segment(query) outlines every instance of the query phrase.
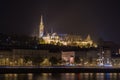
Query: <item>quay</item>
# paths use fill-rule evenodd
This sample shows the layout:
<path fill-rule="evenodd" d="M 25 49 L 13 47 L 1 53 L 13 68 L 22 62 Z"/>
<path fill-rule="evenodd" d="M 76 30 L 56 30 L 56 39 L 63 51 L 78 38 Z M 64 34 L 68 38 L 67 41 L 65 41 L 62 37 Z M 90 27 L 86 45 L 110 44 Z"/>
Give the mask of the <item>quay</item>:
<path fill-rule="evenodd" d="M 55 67 L 57 66 L 43 67 L 20 67 L 16 66 L 18 67 L 0 67 L 0 73 L 119 73 L 120 71 L 120 67 L 75 67 L 77 66 L 73 67 L 74 66 L 70 67 L 60 67 L 62 66 L 58 67 L 59 66 Z"/>

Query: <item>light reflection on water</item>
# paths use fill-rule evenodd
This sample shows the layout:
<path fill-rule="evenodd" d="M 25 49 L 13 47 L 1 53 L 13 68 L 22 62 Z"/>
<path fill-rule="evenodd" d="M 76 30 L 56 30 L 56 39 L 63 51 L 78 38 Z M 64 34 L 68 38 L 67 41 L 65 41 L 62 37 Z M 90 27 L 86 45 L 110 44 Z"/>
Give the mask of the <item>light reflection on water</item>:
<path fill-rule="evenodd" d="M 28 74 L 0 74 L 0 80 L 120 80 L 120 73 L 48 73 L 34 74 L 30 73 Z"/>

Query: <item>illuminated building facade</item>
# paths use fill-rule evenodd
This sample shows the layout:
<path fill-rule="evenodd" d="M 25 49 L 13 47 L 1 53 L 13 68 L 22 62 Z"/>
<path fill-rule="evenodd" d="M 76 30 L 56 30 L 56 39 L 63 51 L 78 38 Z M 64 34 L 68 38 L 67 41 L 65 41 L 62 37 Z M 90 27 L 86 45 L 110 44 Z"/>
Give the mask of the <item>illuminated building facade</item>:
<path fill-rule="evenodd" d="M 64 63 L 62 64 L 66 65 L 70 65 L 74 64 L 75 52 L 73 51 L 69 51 L 65 52 L 62 52 L 61 57 L 62 55 L 62 60 Z"/>
<path fill-rule="evenodd" d="M 56 44 L 60 42 L 60 37 L 56 34 L 58 33 L 54 33 L 50 34 L 48 33 L 47 35 L 43 37 L 43 39 L 45 42 L 45 44 Z"/>
<path fill-rule="evenodd" d="M 60 45 L 73 46 L 78 46 L 82 48 L 83 47 L 89 48 L 90 47 L 97 47 L 97 44 L 93 42 L 93 41 L 90 36 L 89 34 L 86 39 L 82 39 L 80 36 L 76 35 L 67 35 L 67 34 L 63 36 L 60 36 L 60 35 L 56 33 L 51 33 L 53 34 L 47 34 L 47 35 L 43 37 L 43 39 L 46 45 L 47 44 L 51 44 Z"/>
<path fill-rule="evenodd" d="M 47 44 L 61 45 L 72 46 L 76 46 L 89 48 L 90 47 L 97 47 L 97 44 L 94 43 L 89 34 L 86 39 L 82 39 L 81 36 L 77 35 L 65 34 L 61 35 L 54 32 L 50 33 L 48 33 L 44 35 L 44 30 L 43 19 L 41 15 L 40 29 L 39 32 L 39 38 L 42 38 L 43 39 L 41 43 L 40 41 L 40 43 L 44 44 L 42 43 Z"/>

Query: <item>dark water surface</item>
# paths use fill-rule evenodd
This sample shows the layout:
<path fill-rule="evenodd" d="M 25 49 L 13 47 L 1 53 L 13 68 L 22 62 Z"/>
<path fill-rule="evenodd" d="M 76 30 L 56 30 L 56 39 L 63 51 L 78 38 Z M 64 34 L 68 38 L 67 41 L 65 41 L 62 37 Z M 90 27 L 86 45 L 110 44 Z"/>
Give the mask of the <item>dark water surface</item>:
<path fill-rule="evenodd" d="M 51 73 L 47 73 L 35 74 L 30 73 L 28 74 L 0 74 L 0 80 L 120 80 L 120 73 L 53 73 L 55 74 Z"/>

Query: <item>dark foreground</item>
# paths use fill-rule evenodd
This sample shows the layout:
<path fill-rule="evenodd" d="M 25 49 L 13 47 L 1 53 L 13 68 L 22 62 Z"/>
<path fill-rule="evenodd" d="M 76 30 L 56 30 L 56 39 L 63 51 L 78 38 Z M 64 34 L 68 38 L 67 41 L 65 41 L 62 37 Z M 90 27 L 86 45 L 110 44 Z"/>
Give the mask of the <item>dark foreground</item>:
<path fill-rule="evenodd" d="M 3 74 L 0 74 L 0 80 L 120 80 L 120 73 L 41 73 L 37 74 L 31 73 L 21 74 L 13 73 L 15 74 L 10 73 L 6 74 L 7 73 Z"/>
<path fill-rule="evenodd" d="M 120 68 L 110 67 L 0 67 L 0 73 L 119 73 L 120 72 Z"/>

